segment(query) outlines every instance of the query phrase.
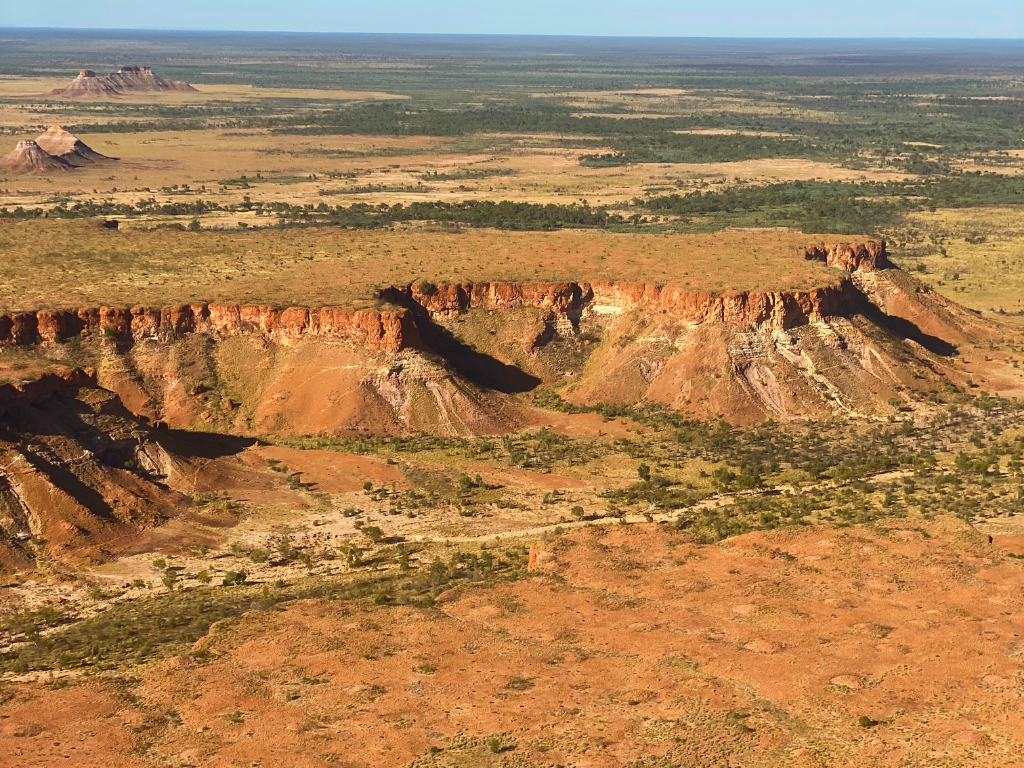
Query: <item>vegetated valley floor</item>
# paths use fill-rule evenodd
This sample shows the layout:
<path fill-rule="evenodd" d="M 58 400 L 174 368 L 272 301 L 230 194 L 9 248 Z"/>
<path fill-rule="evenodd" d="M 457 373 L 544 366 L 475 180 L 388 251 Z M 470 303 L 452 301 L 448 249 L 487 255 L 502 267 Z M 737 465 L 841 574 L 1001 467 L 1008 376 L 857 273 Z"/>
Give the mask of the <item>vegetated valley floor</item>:
<path fill-rule="evenodd" d="M 423 344 L 393 352 L 348 339 L 291 339 L 253 329 L 220 336 L 175 328 L 138 339 L 111 326 L 75 337 L 0 343 L 0 765 L 235 766 L 240 764 L 386 766 L 1007 766 L 1024 764 L 1024 495 L 1021 360 L 1022 49 L 1012 45 L 833 42 L 781 49 L 706 43 L 402 38 L 94 34 L 5 29 L 0 35 L 0 141 L 13 146 L 58 122 L 115 162 L 37 175 L 0 174 L 0 312 L 217 303 L 412 312 Z M 789 293 L 850 284 L 857 300 L 837 314 L 784 323 L 697 321 L 661 304 L 552 309 L 553 295 L 519 307 L 430 308 L 435 283 L 637 282 L 715 296 L 733 291 Z M 41 96 L 83 69 L 118 65 L 126 42 L 164 77 L 192 81 L 198 92 L 142 94 L 92 103 Z M 886 238 L 895 269 L 841 269 L 803 258 L 808 246 Z M 381 288 L 413 285 L 401 308 L 380 300 Z"/>

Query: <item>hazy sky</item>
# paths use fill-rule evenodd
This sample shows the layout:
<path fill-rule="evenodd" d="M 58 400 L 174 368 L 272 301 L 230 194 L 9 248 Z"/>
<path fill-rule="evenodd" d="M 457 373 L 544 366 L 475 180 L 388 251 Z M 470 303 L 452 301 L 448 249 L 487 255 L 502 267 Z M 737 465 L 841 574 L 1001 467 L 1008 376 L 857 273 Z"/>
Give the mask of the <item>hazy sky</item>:
<path fill-rule="evenodd" d="M 0 26 L 90 28 L 193 29 L 347 32 L 480 33 L 598 35 L 792 37 L 999 37 L 1024 38 L 1024 0 L 719 0 L 625 0 L 385 0 L 230 0 L 46 0 L 0 0 Z"/>

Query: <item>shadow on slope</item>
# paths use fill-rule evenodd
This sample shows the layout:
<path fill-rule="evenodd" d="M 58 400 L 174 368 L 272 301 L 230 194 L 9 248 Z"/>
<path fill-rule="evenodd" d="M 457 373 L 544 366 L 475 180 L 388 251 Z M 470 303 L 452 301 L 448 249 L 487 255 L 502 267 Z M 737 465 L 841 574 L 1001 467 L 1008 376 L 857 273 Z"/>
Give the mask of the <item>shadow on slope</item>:
<path fill-rule="evenodd" d="M 21 454 L 29 465 L 37 472 L 48 478 L 54 485 L 95 516 L 109 522 L 115 520 L 113 509 L 104 496 L 96 489 L 83 482 L 76 474 L 66 467 L 48 460 L 42 456 L 26 448 Z"/>
<path fill-rule="evenodd" d="M 925 333 L 914 323 L 904 318 L 886 313 L 874 303 L 864 302 L 865 306 L 862 311 L 865 318 L 892 335 L 903 340 L 912 340 L 928 351 L 942 357 L 951 357 L 957 354 L 956 346 L 939 337 Z"/>
<path fill-rule="evenodd" d="M 395 292 L 388 295 L 388 299 L 408 309 L 414 313 L 421 338 L 427 348 L 444 358 L 459 375 L 480 387 L 508 394 L 515 394 L 532 391 L 542 383 L 541 379 L 526 372 L 515 366 L 507 364 L 489 355 L 479 352 L 463 342 L 447 329 L 433 321 L 418 303 Z"/>
<path fill-rule="evenodd" d="M 214 459 L 235 455 L 257 443 L 257 439 L 217 433 L 193 432 L 185 430 L 158 430 L 152 435 L 165 450 L 184 458 L 193 458 Z"/>

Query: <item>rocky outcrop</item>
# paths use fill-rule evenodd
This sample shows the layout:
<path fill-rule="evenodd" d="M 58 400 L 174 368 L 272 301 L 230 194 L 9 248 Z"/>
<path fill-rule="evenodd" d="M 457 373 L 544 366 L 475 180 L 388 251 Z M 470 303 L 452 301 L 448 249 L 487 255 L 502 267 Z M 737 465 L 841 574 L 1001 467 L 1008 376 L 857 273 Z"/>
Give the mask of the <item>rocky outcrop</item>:
<path fill-rule="evenodd" d="M 21 403 L 30 403 L 50 397 L 55 393 L 63 389 L 69 389 L 76 390 L 84 386 L 96 386 L 96 372 L 91 369 L 74 369 L 61 372 L 47 373 L 33 380 L 20 383 L 12 383 L 0 385 L 0 416 L 13 405 Z"/>
<path fill-rule="evenodd" d="M 47 152 L 35 141 L 20 141 L 12 151 L 0 159 L 0 170 L 21 174 L 40 173 L 69 170 L 71 166 L 63 159 L 53 156 Z"/>
<path fill-rule="evenodd" d="M 0 159 L 0 170 L 21 174 L 40 173 L 71 170 L 73 168 L 115 159 L 98 154 L 72 134 L 57 125 L 51 127 L 34 141 L 20 141 L 14 150 Z"/>
<path fill-rule="evenodd" d="M 118 71 L 104 77 L 97 77 L 93 70 L 81 70 L 77 78 L 71 81 L 66 86 L 51 91 L 49 95 L 66 98 L 107 98 L 120 96 L 125 93 L 158 91 L 189 92 L 197 90 L 187 82 L 167 80 L 158 76 L 147 66 L 121 66 Z"/>
<path fill-rule="evenodd" d="M 477 283 L 428 285 L 420 284 L 384 289 L 382 299 L 428 313 L 432 319 L 447 319 L 473 308 L 496 310 L 527 306 L 549 309 L 556 320 L 564 318 L 576 323 L 586 312 L 615 314 L 638 309 L 670 316 L 681 321 L 693 323 L 727 323 L 752 328 L 766 326 L 779 329 L 787 329 L 826 317 L 849 314 L 856 309 L 860 295 L 850 279 L 842 279 L 835 285 L 803 291 L 732 292 L 721 294 L 685 291 L 677 288 L 637 283 Z"/>
<path fill-rule="evenodd" d="M 891 268 L 892 264 L 887 257 L 885 241 L 871 241 L 852 245 L 846 244 L 836 244 L 809 247 L 804 254 L 806 259 L 824 262 L 828 265 L 850 273 L 859 272 L 871 272 Z"/>
<path fill-rule="evenodd" d="M 76 78 L 63 87 L 51 91 L 49 95 L 64 98 L 85 98 L 102 99 L 120 96 L 120 91 L 110 83 L 107 77 L 98 77 L 93 70 L 83 69 Z"/>
<path fill-rule="evenodd" d="M 45 132 L 36 138 L 36 143 L 47 153 L 63 161 L 72 166 L 78 167 L 116 159 L 105 156 L 95 151 L 71 133 L 58 125 L 52 125 Z"/>
<path fill-rule="evenodd" d="M 438 284 L 421 283 L 400 287 L 392 286 L 381 292 L 381 299 L 407 307 L 410 301 L 418 308 L 426 310 L 432 318 L 452 318 L 472 308 L 507 309 L 523 306 L 532 306 L 550 309 L 557 314 L 570 314 L 580 310 L 592 300 L 593 296 L 588 283 L 486 283 Z"/>
<path fill-rule="evenodd" d="M 135 546 L 142 531 L 189 508 L 191 499 L 170 487 L 182 477 L 174 474 L 188 459 L 170 454 L 161 444 L 157 431 L 129 412 L 114 393 L 97 387 L 89 372 L 71 371 L 64 374 L 46 374 L 34 382 L 0 390 L 0 398 L 6 389 L 8 399 L 1 409 L 5 439 L 0 440 L 0 542 L 35 540 L 29 553 L 46 551 L 48 558 L 94 564 L 103 561 L 120 548 Z"/>
<path fill-rule="evenodd" d="M 415 320 L 406 309 L 388 311 L 293 307 L 284 309 L 262 305 L 198 304 L 157 308 L 89 308 L 73 310 L 47 310 L 0 315 L 0 343 L 24 346 L 40 343 L 51 344 L 93 333 L 100 333 L 113 340 L 132 342 L 144 339 L 169 339 L 191 333 L 223 336 L 258 334 L 275 341 L 289 343 L 308 337 L 318 337 L 341 340 L 371 349 L 389 352 L 420 348 L 421 344 Z"/>
<path fill-rule="evenodd" d="M 831 317 L 851 315 L 858 308 L 861 296 L 851 280 L 845 278 L 834 285 L 802 291 L 737 291 L 718 294 L 684 291 L 676 288 L 634 284 L 609 283 L 591 284 L 592 298 L 591 308 L 598 313 L 618 313 L 638 309 L 664 314 L 681 321 L 697 324 L 721 323 L 753 329 L 765 327 L 783 330 Z"/>
<path fill-rule="evenodd" d="M 423 283 L 388 287 L 381 292 L 381 299 L 425 313 L 433 320 L 449 319 L 473 308 L 497 310 L 528 306 L 550 310 L 554 320 L 566 319 L 575 324 L 585 312 L 608 314 L 640 309 L 666 315 L 690 323 L 725 323 L 751 328 L 769 327 L 783 330 L 827 317 L 848 315 L 857 310 L 863 298 L 851 279 L 842 279 L 833 284 L 804 291 L 739 291 L 717 294 L 639 283 L 604 282 L 494 283 L 431 284 Z M 838 244 L 807 248 L 805 256 L 849 273 L 874 271 L 890 267 L 883 242 L 869 242 L 855 245 Z"/>
<path fill-rule="evenodd" d="M 157 76 L 149 66 L 121 66 L 118 71 L 110 74 L 107 79 L 114 87 L 121 91 L 164 91 L 195 92 L 195 88 L 185 81 L 171 81 Z"/>

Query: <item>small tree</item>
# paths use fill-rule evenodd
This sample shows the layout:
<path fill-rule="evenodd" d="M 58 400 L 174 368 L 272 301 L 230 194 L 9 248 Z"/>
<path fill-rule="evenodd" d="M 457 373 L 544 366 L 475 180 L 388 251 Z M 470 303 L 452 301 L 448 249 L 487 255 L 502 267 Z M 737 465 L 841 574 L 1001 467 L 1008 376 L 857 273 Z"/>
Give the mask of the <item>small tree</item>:
<path fill-rule="evenodd" d="M 225 586 L 240 585 L 245 583 L 247 579 L 247 573 L 243 571 L 236 572 L 230 571 L 224 574 L 222 584 Z"/>
<path fill-rule="evenodd" d="M 383 540 L 384 536 L 382 529 L 376 526 L 364 526 L 361 530 L 363 534 L 367 536 L 373 543 L 378 543 Z"/>
<path fill-rule="evenodd" d="M 278 541 L 277 546 L 278 552 L 282 559 L 289 561 L 296 557 L 296 551 L 289 537 L 285 536 Z"/>

